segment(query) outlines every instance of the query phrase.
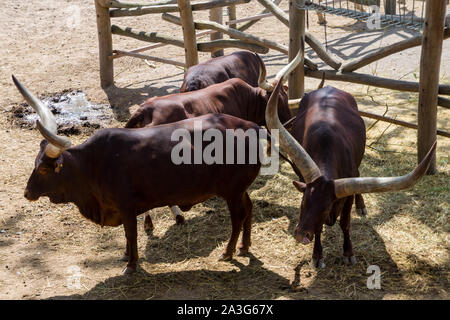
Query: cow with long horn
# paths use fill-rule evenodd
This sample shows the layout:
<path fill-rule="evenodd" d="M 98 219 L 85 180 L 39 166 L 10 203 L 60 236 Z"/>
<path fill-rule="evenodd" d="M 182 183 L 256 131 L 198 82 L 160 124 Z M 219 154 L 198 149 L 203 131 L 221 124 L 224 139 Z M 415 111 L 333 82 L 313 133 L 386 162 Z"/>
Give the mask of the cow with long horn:
<path fill-rule="evenodd" d="M 356 199 L 356 207 L 360 209 L 365 207 L 360 194 L 364 193 L 397 191 L 411 187 L 424 175 L 429 165 L 436 146 L 436 142 L 423 161 L 410 173 L 402 177 L 377 178 L 359 177 L 358 169 L 364 154 L 366 136 L 364 123 L 358 112 L 356 101 L 349 93 L 328 86 L 305 95 L 301 102 L 296 119 L 289 133 L 280 123 L 277 112 L 277 99 L 270 99 L 266 111 L 266 122 L 270 130 L 278 129 L 281 149 L 288 154 L 294 164 L 294 169 L 301 180 L 292 182 L 299 192 L 303 193 L 298 223 L 294 231 L 295 238 L 304 245 L 314 240 L 313 263 L 316 267 L 324 267 L 321 240 L 320 240 L 323 224 L 333 225 L 340 215 L 340 226 L 344 236 L 343 252 L 345 264 L 356 264 L 350 236 L 350 214 L 355 196 L 360 195 Z M 273 98 L 281 88 L 283 76 L 273 90 Z"/>
<path fill-rule="evenodd" d="M 210 114 L 159 126 L 137 129 L 115 128 L 99 130 L 83 144 L 72 147 L 69 138 L 57 135 L 57 126 L 54 116 L 46 106 L 30 92 L 13 76 L 13 81 L 26 100 L 36 111 L 41 119 L 37 121 L 37 127 L 45 139 L 41 142 L 40 149 L 35 161 L 35 167 L 28 181 L 24 194 L 26 199 L 33 201 L 46 195 L 52 203 L 74 203 L 84 217 L 102 226 L 118 226 L 123 224 L 127 243 L 124 260 L 129 261 L 123 273 L 131 273 L 136 270 L 138 258 L 136 216 L 157 207 L 178 205 L 182 210 L 189 210 L 192 206 L 215 196 L 225 199 L 230 211 L 232 230 L 228 244 L 220 259 L 230 260 L 235 250 L 240 231 L 244 230 L 239 250 L 239 254 L 248 253 L 250 242 L 252 203 L 246 190 L 258 175 L 261 164 L 258 157 L 253 160 L 251 151 L 259 153 L 261 148 L 258 138 L 260 127 L 253 123 L 233 116 L 221 114 Z M 206 134 L 213 134 L 215 140 L 227 141 L 222 147 L 214 148 L 215 154 L 220 154 L 224 157 L 209 163 L 202 161 L 198 164 L 192 164 L 197 157 L 199 149 L 202 155 L 209 143 L 203 138 Z M 189 163 L 183 162 L 179 163 L 173 160 L 173 149 L 181 144 L 184 146 L 182 150 L 183 156 L 193 150 L 187 157 Z M 244 147 L 244 163 L 234 160 L 229 163 L 230 159 L 236 159 Z M 183 139 L 180 143 L 173 135 L 179 128 Z M 228 142 L 230 131 L 235 133 L 231 137 L 235 143 L 230 146 Z M 256 132 L 256 139 L 251 139 L 247 132 Z M 200 145 L 196 141 L 199 134 L 201 138 Z"/>
<path fill-rule="evenodd" d="M 272 87 L 269 92 L 264 88 L 254 87 L 240 78 L 251 79 L 250 74 L 254 74 L 258 64 L 253 61 L 247 65 L 251 70 L 237 72 L 231 65 L 240 61 L 238 67 L 246 64 L 238 59 L 243 57 L 247 59 L 255 54 L 239 52 L 239 55 L 213 59 L 207 63 L 191 67 L 185 77 L 181 90 L 188 91 L 160 97 L 154 97 L 147 100 L 134 112 L 126 124 L 125 128 L 141 128 L 147 126 L 154 126 L 169 123 L 210 113 L 222 113 L 231 115 L 254 122 L 259 125 L 265 125 L 265 111 Z M 292 117 L 288 104 L 287 92 L 283 89 L 278 95 L 279 114 L 282 121 L 287 121 Z M 295 58 L 278 73 L 281 74 L 292 71 L 302 60 L 300 51 Z M 184 218 L 179 208 L 174 206 L 170 208 L 178 224 L 184 223 Z M 153 228 L 153 223 L 149 214 L 146 214 L 144 220 L 144 230 L 149 233 Z M 260 57 L 256 55 L 260 62 L 260 68 L 257 72 L 262 72 L 261 79 L 265 79 L 265 66 Z M 226 74 L 242 77 L 231 78 L 225 81 L 223 79 Z M 198 83 L 202 84 L 201 89 L 197 90 Z M 219 83 L 212 84 L 213 81 L 224 81 Z M 196 82 L 195 75 L 201 77 Z M 219 75 L 213 75 L 215 69 Z"/>

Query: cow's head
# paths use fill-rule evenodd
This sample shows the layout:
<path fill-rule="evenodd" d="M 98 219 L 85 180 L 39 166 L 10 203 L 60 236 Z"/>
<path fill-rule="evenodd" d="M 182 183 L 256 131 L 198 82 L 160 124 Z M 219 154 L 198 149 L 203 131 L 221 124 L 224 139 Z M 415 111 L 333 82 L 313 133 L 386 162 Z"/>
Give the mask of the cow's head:
<path fill-rule="evenodd" d="M 65 202 L 64 182 L 66 179 L 64 176 L 64 170 L 63 151 L 72 146 L 70 141 L 67 137 L 57 136 L 57 126 L 55 118 L 49 109 L 27 89 L 13 76 L 13 80 L 16 86 L 25 99 L 35 110 L 38 114 L 40 118 L 36 123 L 37 128 L 45 138 L 40 145 L 40 150 L 35 160 L 35 166 L 27 184 L 24 194 L 25 198 L 31 201 L 37 200 L 40 196 L 48 196 L 51 202 L 56 203 Z"/>
<path fill-rule="evenodd" d="M 313 240 L 314 235 L 320 233 L 323 225 L 329 218 L 329 213 L 334 203 L 338 199 L 342 199 L 357 194 L 379 192 L 396 191 L 408 188 L 414 185 L 425 173 L 433 157 L 434 151 L 436 147 L 436 141 L 422 162 L 411 172 L 405 176 L 395 177 L 383 177 L 379 178 L 361 177 L 344 178 L 333 180 L 328 179 L 323 175 L 316 164 L 309 155 L 298 142 L 281 124 L 277 112 L 277 107 L 278 99 L 275 98 L 281 88 L 282 79 L 277 84 L 268 104 L 266 111 L 266 121 L 267 125 L 270 130 L 279 129 L 279 134 L 280 146 L 289 156 L 300 172 L 305 182 L 294 181 L 294 185 L 303 195 L 299 216 L 299 220 L 294 232 L 295 238 L 303 244 L 307 244 Z"/>
<path fill-rule="evenodd" d="M 153 110 L 150 108 L 146 107 L 145 102 L 144 103 L 144 104 L 139 107 L 131 116 L 129 120 L 127 122 L 125 126 L 125 128 L 142 128 L 146 126 L 148 124 L 152 122 Z"/>

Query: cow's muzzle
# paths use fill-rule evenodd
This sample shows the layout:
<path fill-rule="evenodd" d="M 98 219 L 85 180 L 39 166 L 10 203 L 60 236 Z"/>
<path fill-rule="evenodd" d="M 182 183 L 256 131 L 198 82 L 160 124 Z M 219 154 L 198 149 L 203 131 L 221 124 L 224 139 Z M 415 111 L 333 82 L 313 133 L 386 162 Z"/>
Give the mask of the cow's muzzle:
<path fill-rule="evenodd" d="M 296 240 L 304 245 L 308 245 L 313 239 L 314 238 L 314 234 L 310 232 L 306 231 L 302 231 L 297 228 L 294 231 L 294 236 Z"/>
<path fill-rule="evenodd" d="M 35 201 L 39 198 L 34 196 L 28 191 L 30 190 L 26 189 L 25 189 L 24 193 L 24 197 L 29 201 Z"/>

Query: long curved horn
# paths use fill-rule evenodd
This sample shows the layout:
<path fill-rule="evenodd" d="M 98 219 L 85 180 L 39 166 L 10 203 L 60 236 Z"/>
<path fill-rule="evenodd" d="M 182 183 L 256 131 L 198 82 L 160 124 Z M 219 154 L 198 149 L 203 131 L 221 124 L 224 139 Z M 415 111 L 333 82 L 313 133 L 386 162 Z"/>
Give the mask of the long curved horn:
<path fill-rule="evenodd" d="M 291 73 L 300 64 L 304 57 L 304 41 L 302 38 L 301 42 L 301 46 L 300 49 L 297 54 L 291 62 L 289 63 L 278 72 L 275 78 L 275 82 L 279 81 L 283 78 L 285 79 L 281 82 L 284 84 L 287 80 L 287 76 L 286 78 L 285 76 Z"/>
<path fill-rule="evenodd" d="M 299 99 L 289 99 L 288 101 L 288 105 L 297 105 L 301 102 L 302 98 L 297 98 Z"/>
<path fill-rule="evenodd" d="M 279 130 L 279 134 L 280 144 L 285 151 L 290 157 L 296 166 L 300 171 L 306 183 L 309 183 L 321 176 L 320 170 L 308 154 L 298 142 L 282 125 L 279 120 L 277 109 L 278 109 L 278 96 L 283 80 L 283 76 L 276 85 L 274 90 L 270 96 L 266 110 L 266 120 L 267 126 L 270 130 L 277 129 Z"/>
<path fill-rule="evenodd" d="M 57 127 L 56 121 L 51 111 L 37 98 L 25 87 L 20 83 L 14 75 L 12 75 L 13 81 L 19 91 L 28 103 L 36 112 L 42 120 L 44 126 L 49 130 L 56 133 Z"/>
<path fill-rule="evenodd" d="M 260 66 L 259 71 L 258 86 L 268 92 L 272 92 L 274 88 L 267 80 L 266 77 L 267 73 L 266 72 L 266 68 L 264 62 L 260 56 L 256 53 L 255 54 L 256 56 Z"/>
<path fill-rule="evenodd" d="M 55 117 L 49 109 L 37 98 L 24 86 L 20 83 L 14 75 L 12 75 L 13 81 L 19 91 L 32 108 L 36 111 L 42 121 L 42 123 L 38 120 L 36 124 L 38 129 L 44 137 L 46 139 L 50 142 L 46 149 L 46 154 L 48 157 L 55 158 L 59 156 L 65 149 L 69 148 L 71 144 L 70 139 L 57 135 L 57 126 Z"/>
<path fill-rule="evenodd" d="M 424 159 L 421 162 L 414 170 L 404 176 L 394 177 L 382 177 L 378 178 L 374 177 L 362 177 L 338 179 L 334 181 L 335 187 L 335 193 L 337 198 L 343 198 L 354 194 L 378 192 L 397 191 L 411 187 L 419 181 L 426 172 L 433 157 L 437 142 L 435 142 Z"/>

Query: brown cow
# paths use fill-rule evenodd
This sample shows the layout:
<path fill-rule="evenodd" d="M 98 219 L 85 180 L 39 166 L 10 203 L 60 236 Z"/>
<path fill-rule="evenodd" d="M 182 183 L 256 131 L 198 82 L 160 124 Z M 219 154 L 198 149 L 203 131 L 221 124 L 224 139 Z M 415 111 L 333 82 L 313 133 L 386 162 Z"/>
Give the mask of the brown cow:
<path fill-rule="evenodd" d="M 239 78 L 233 78 L 221 83 L 211 85 L 203 89 L 190 92 L 178 93 L 160 97 L 154 97 L 145 101 L 131 117 L 125 127 L 130 128 L 141 128 L 145 126 L 152 126 L 169 123 L 210 113 L 222 113 L 236 116 L 254 122 L 259 125 L 265 125 L 265 110 L 270 93 L 274 89 L 266 80 L 266 71 L 263 60 L 256 54 L 260 68 L 258 82 L 264 89 L 252 86 Z M 291 117 L 287 94 L 284 88 L 278 93 L 280 118 L 284 121 L 288 121 Z M 291 72 L 301 61 L 301 52 L 287 65 L 279 72 Z M 182 224 L 185 220 L 180 210 L 175 206 L 170 208 L 178 224 Z M 149 232 L 154 228 L 150 215 L 146 214 L 144 220 L 144 231 Z M 212 68 L 213 64 L 209 63 L 207 68 Z M 211 74 L 208 78 L 213 79 Z M 217 58 L 211 60 L 217 61 Z"/>
<path fill-rule="evenodd" d="M 136 270 L 138 258 L 136 216 L 156 207 L 177 205 L 185 210 L 214 196 L 219 196 L 226 200 L 230 211 L 232 227 L 231 236 L 220 260 L 228 260 L 232 258 L 241 229 L 243 233 L 239 254 L 244 254 L 248 251 L 250 244 L 252 203 L 248 195 L 247 190 L 259 173 L 260 165 L 259 157 L 253 164 L 249 159 L 249 152 L 256 149 L 250 139 L 237 131 L 234 136 L 234 145 L 230 149 L 236 157 L 239 143 L 244 143 L 246 159 L 245 164 L 217 164 L 175 164 L 172 155 L 173 150 L 179 141 L 172 141 L 173 132 L 178 129 L 186 130 L 193 142 L 194 130 L 199 122 L 202 126 L 202 134 L 209 129 L 214 129 L 224 137 L 229 129 L 255 130 L 259 134 L 259 125 L 229 115 L 211 114 L 193 119 L 189 119 L 165 125 L 138 129 L 128 129 L 116 128 L 99 130 L 83 144 L 71 147 L 71 141 L 66 137 L 58 136 L 55 118 L 48 108 L 13 77 L 14 83 L 27 101 L 37 112 L 41 120 L 37 122 L 37 127 L 46 140 L 41 141 L 40 150 L 35 161 L 35 167 L 28 181 L 24 194 L 26 199 L 33 201 L 46 195 L 52 203 L 64 203 L 73 202 L 79 209 L 82 215 L 92 221 L 103 226 L 115 226 L 124 225 L 127 244 L 124 258 L 129 262 L 123 273 L 131 273 Z M 228 144 L 223 150 L 223 156 L 227 160 Z M 193 143 L 188 142 L 188 149 L 198 147 Z M 203 142 L 201 147 L 205 147 L 207 143 Z M 257 148 L 261 147 L 256 139 Z"/>
<path fill-rule="evenodd" d="M 238 51 L 231 54 L 215 58 L 209 60 L 191 67 L 186 71 L 183 82 L 181 86 L 180 92 L 188 92 L 202 89 L 214 84 L 220 83 L 233 78 L 237 78 L 241 79 L 253 87 L 258 87 L 258 81 L 261 58 L 255 53 L 247 51 Z"/>
<path fill-rule="evenodd" d="M 363 157 L 365 146 L 365 128 L 364 123 L 358 112 L 356 101 L 349 93 L 330 87 L 326 87 L 307 94 L 301 102 L 297 116 L 291 130 L 292 135 L 280 124 L 277 113 L 277 99 L 270 99 L 265 116 L 269 130 L 278 129 L 282 149 L 288 154 L 295 165 L 299 178 L 302 182 L 294 181 L 294 186 L 303 194 L 298 223 L 294 231 L 295 239 L 304 244 L 309 244 L 314 238 L 313 262 L 316 267 L 324 267 L 320 237 L 324 223 L 331 226 L 336 222 L 338 216 L 340 216 L 340 226 L 344 235 L 343 255 L 345 264 L 356 263 L 350 238 L 350 213 L 355 195 L 363 193 L 395 191 L 411 187 L 424 175 L 432 158 L 436 143 L 425 158 L 414 171 L 405 176 L 388 178 L 359 178 L 358 168 Z M 273 93 L 275 98 L 282 85 L 279 81 Z"/>

